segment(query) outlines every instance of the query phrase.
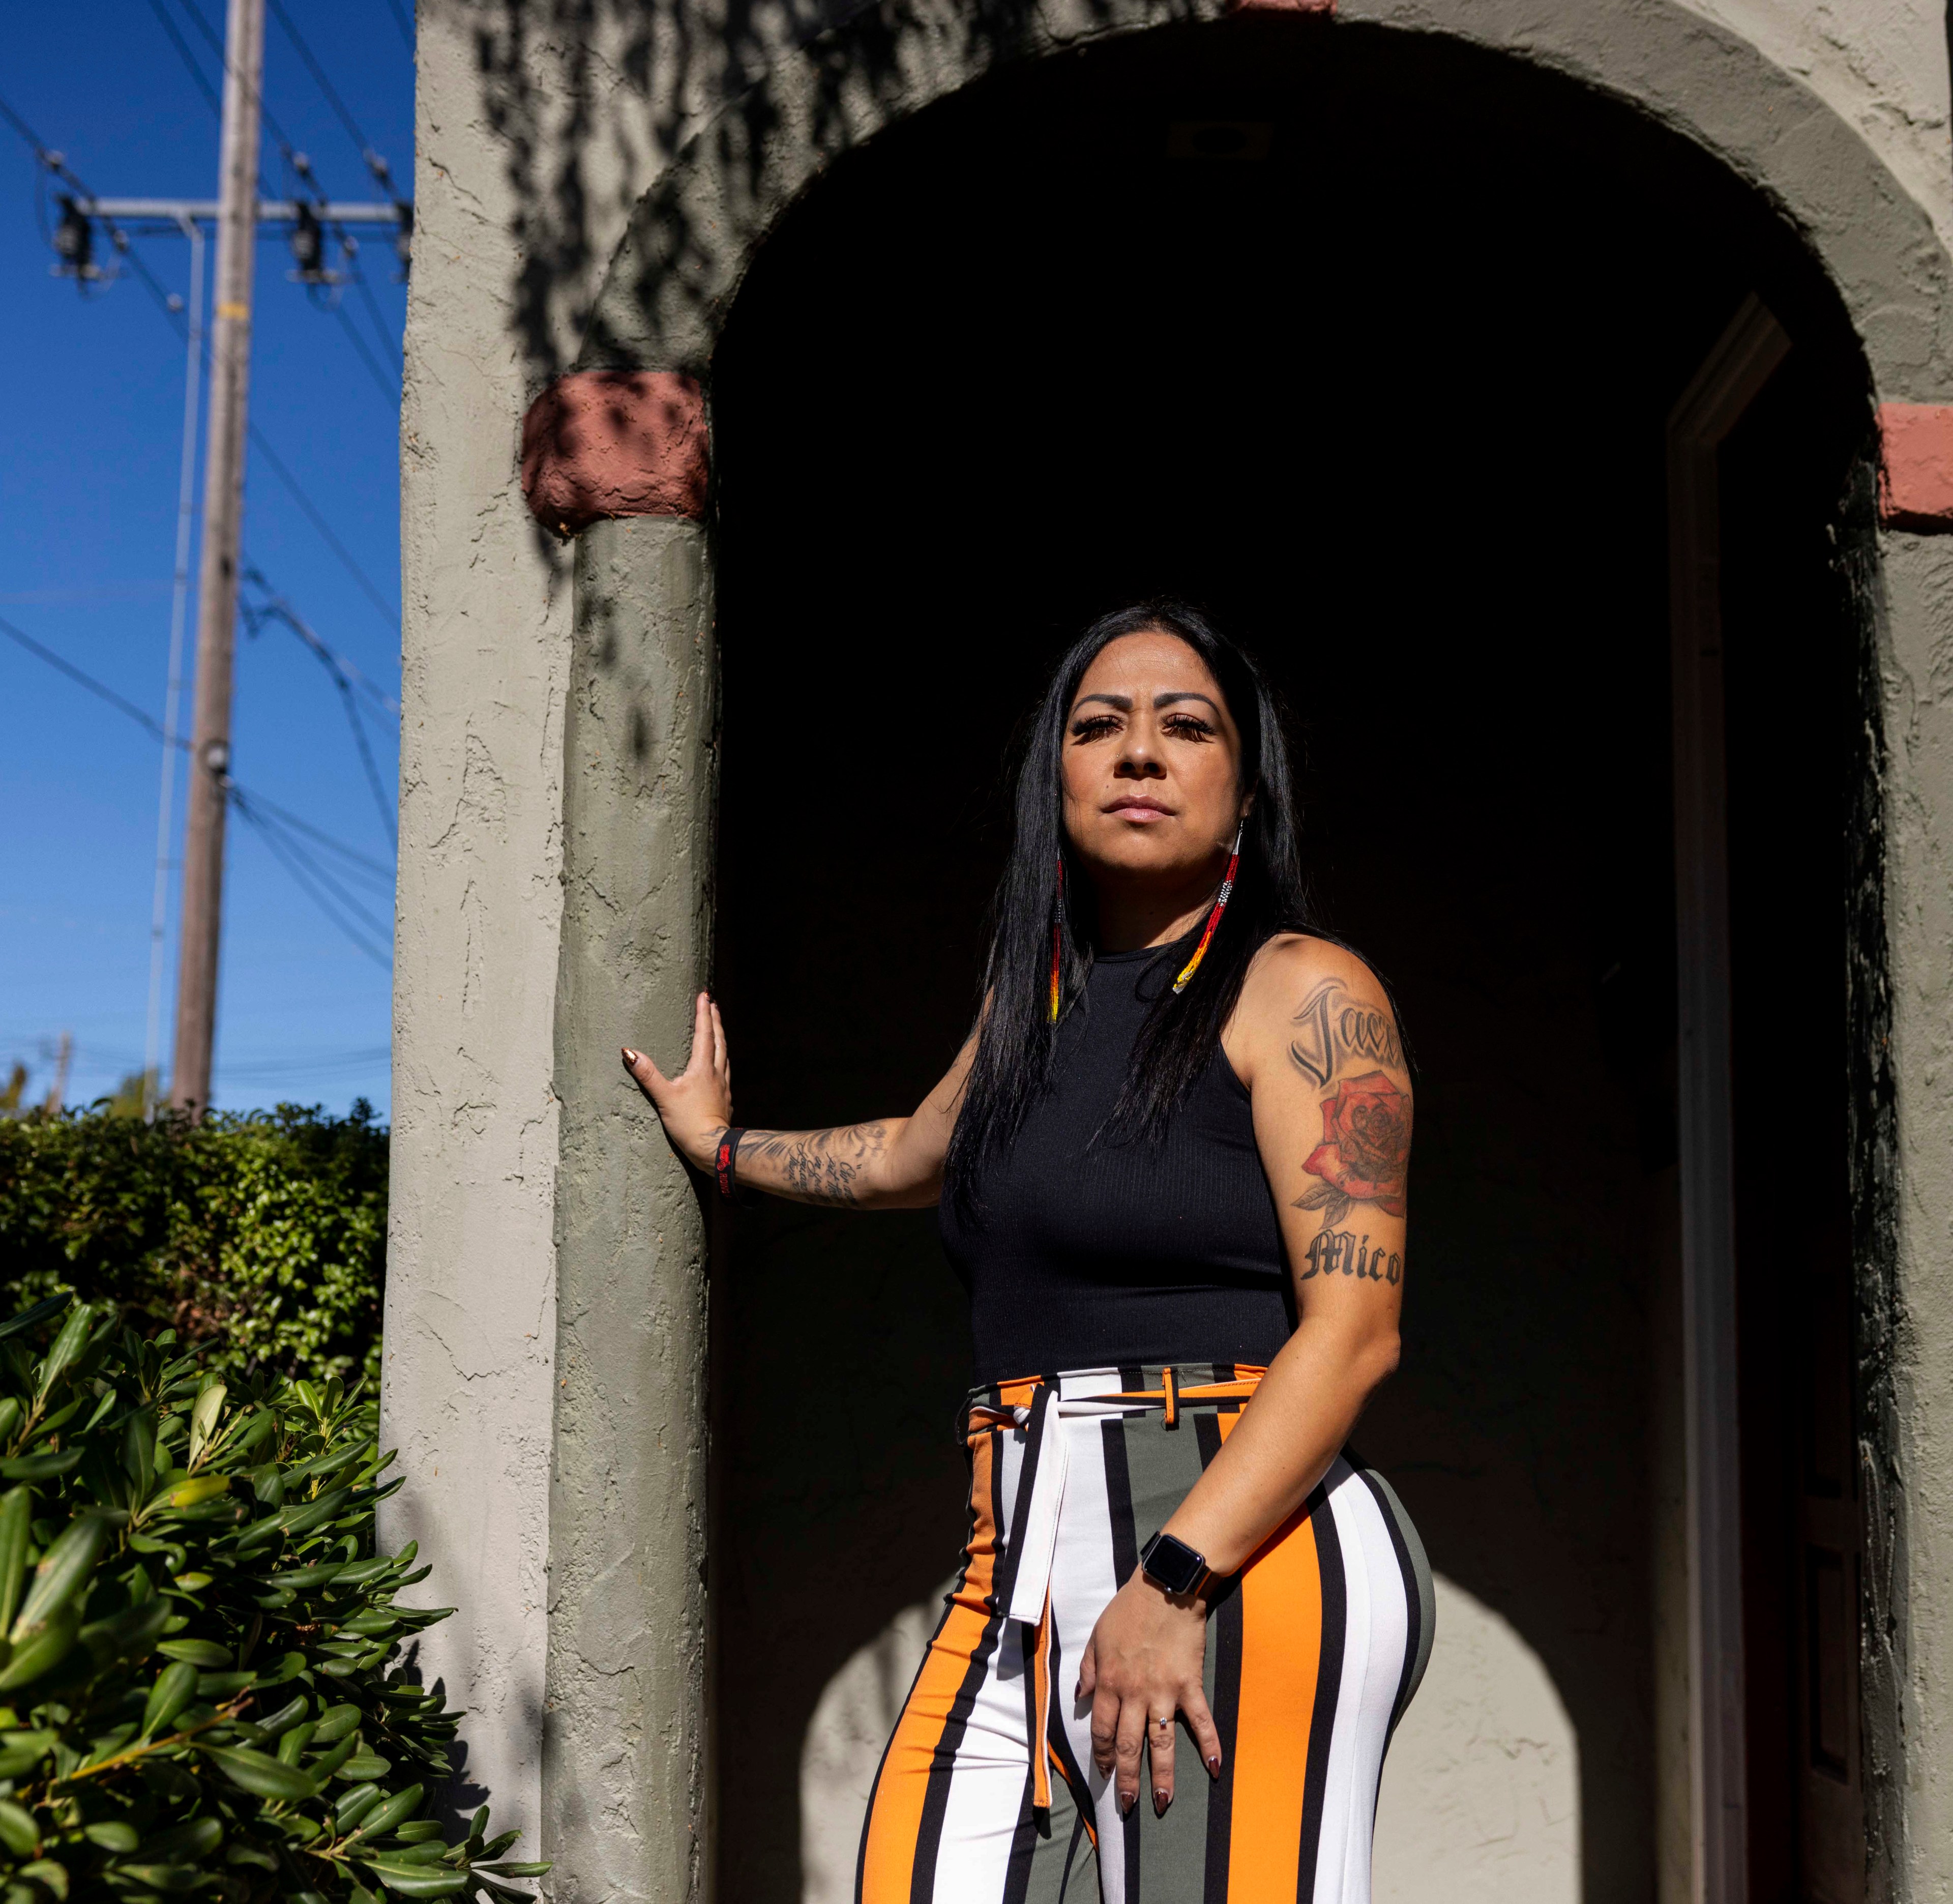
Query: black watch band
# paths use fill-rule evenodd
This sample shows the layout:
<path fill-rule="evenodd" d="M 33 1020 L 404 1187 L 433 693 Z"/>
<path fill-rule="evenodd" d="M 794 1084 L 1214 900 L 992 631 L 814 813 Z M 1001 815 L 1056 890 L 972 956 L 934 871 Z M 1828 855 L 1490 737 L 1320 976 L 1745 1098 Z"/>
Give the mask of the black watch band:
<path fill-rule="evenodd" d="M 1154 1535 L 1143 1546 L 1139 1558 L 1143 1571 L 1171 1595 L 1196 1595 L 1208 1577 L 1209 1570 L 1205 1557 L 1174 1537 L 1162 1532 Z"/>

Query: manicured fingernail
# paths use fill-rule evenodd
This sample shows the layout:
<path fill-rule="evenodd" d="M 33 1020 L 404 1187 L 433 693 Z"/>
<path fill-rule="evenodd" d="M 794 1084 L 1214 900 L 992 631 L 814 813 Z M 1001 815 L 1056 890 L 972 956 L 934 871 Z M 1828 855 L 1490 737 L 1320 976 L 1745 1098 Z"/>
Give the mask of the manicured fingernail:
<path fill-rule="evenodd" d="M 1121 1794 L 1118 1800 L 1121 1818 L 1130 1815 L 1136 1802 L 1136 1793 Z"/>
<path fill-rule="evenodd" d="M 635 1050 L 625 1046 L 623 1049 L 623 1056 L 627 1063 L 634 1063 L 637 1061 L 638 1055 Z"/>
<path fill-rule="evenodd" d="M 1171 1802 L 1171 1795 L 1162 1789 L 1155 1788 L 1152 1795 L 1154 1808 L 1156 1818 L 1161 1817 Z"/>
<path fill-rule="evenodd" d="M 1218 1779 L 1221 1773 L 1221 1761 L 1218 1754 L 1208 1757 L 1205 1762 L 1211 1776 Z"/>

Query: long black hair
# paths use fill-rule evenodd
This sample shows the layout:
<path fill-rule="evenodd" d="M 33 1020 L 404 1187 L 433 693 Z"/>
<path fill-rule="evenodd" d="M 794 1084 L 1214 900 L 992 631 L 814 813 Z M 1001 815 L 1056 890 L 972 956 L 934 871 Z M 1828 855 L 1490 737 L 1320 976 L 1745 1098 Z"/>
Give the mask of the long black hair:
<path fill-rule="evenodd" d="M 975 1183 L 985 1161 L 1009 1148 L 1050 1078 L 1058 1039 L 1049 1004 L 1053 921 L 1058 922 L 1061 999 L 1074 1002 L 1093 958 L 1093 905 L 1080 878 L 1058 879 L 1061 855 L 1072 868 L 1061 820 L 1061 761 L 1067 715 L 1086 671 L 1109 643 L 1127 635 L 1156 631 L 1177 637 L 1199 654 L 1217 682 L 1240 735 L 1240 794 L 1252 795 L 1234 891 L 1195 980 L 1177 997 L 1164 981 L 1139 1034 L 1107 1133 L 1156 1140 L 1177 1105 L 1210 1060 L 1256 952 L 1278 932 L 1314 930 L 1302 874 L 1290 757 L 1277 700 L 1257 663 L 1192 607 L 1161 601 L 1127 607 L 1095 620 L 1061 659 L 1033 717 L 1016 781 L 1014 846 L 995 898 L 976 1052 L 945 1160 L 945 1186 L 960 1212 L 975 1213 Z"/>

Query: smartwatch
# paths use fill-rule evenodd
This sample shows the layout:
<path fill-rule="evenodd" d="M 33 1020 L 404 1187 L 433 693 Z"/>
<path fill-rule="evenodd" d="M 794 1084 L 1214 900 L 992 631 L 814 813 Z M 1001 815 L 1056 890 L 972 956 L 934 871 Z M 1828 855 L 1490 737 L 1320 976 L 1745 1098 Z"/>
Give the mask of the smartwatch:
<path fill-rule="evenodd" d="M 1169 1595 L 1183 1595 L 1196 1594 L 1208 1577 L 1209 1570 L 1204 1556 L 1168 1533 L 1156 1532 L 1142 1548 L 1139 1559 L 1142 1570 Z"/>

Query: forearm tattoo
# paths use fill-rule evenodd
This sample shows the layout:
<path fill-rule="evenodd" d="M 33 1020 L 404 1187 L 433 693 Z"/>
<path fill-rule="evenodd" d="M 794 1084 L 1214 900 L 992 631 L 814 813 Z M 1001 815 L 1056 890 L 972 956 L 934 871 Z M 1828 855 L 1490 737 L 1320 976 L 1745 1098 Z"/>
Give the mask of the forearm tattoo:
<path fill-rule="evenodd" d="M 748 1131 L 741 1143 L 737 1167 L 740 1176 L 756 1188 L 803 1202 L 857 1207 L 867 1172 L 885 1152 L 887 1133 L 884 1124 L 875 1122 L 804 1131 Z"/>

